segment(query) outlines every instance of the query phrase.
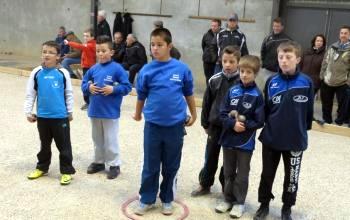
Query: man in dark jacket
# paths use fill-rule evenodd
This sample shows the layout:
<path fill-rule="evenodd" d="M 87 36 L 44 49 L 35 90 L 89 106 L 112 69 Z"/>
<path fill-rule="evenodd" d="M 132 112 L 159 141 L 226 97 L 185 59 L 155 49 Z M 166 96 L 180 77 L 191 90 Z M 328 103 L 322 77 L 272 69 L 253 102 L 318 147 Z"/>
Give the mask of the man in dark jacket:
<path fill-rule="evenodd" d="M 248 49 L 246 43 L 246 38 L 244 34 L 239 30 L 238 23 L 238 16 L 235 12 L 228 17 L 227 24 L 227 28 L 223 30 L 221 30 L 217 35 L 215 39 L 214 37 L 212 43 L 211 47 L 212 53 L 216 53 L 218 56 L 214 72 L 215 72 L 215 74 L 221 71 L 222 70 L 222 66 L 220 57 L 223 50 L 226 46 L 235 46 L 239 47 L 241 53 L 241 57 L 249 54 Z"/>
<path fill-rule="evenodd" d="M 138 42 L 136 37 L 132 34 L 128 34 L 126 41 L 126 52 L 123 61 L 122 65 L 124 69 L 129 71 L 129 80 L 131 84 L 133 84 L 135 77 L 137 73 L 143 66 L 143 65 L 147 63 L 147 59 L 146 55 L 145 48 L 140 42 Z"/>
<path fill-rule="evenodd" d="M 204 72 L 206 80 L 206 84 L 208 85 L 208 81 L 213 74 L 214 74 L 215 66 L 217 58 L 217 53 L 213 53 L 210 49 L 211 44 L 216 35 L 220 30 L 221 26 L 221 20 L 215 19 L 214 18 L 211 22 L 211 27 L 204 35 L 202 39 L 202 49 L 203 53 L 202 57 Z"/>
<path fill-rule="evenodd" d="M 283 22 L 281 18 L 275 18 L 273 21 L 272 27 L 272 31 L 263 41 L 261 48 L 261 52 L 262 68 L 263 68 L 260 74 L 258 75 L 257 79 L 257 83 L 259 88 L 262 89 L 268 77 L 277 72 L 278 70 L 277 49 L 280 44 L 289 40 L 291 40 L 284 32 L 284 27 Z"/>
<path fill-rule="evenodd" d="M 111 40 L 112 39 L 111 30 L 110 32 L 110 27 L 106 19 L 107 14 L 106 11 L 102 10 L 101 9 L 98 13 L 98 17 L 97 18 L 98 22 L 97 29 L 97 35 L 96 37 L 103 35 L 109 36 Z"/>
<path fill-rule="evenodd" d="M 124 38 L 122 32 L 115 32 L 114 37 L 113 47 L 114 53 L 112 57 L 114 61 L 118 63 L 122 63 L 123 61 L 126 50 L 126 44 L 124 40 Z"/>

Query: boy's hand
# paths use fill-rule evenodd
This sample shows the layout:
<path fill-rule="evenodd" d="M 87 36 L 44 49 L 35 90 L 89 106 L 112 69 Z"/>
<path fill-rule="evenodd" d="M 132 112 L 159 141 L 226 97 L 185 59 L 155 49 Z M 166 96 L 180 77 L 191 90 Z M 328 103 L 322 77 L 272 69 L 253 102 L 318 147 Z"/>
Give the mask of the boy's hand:
<path fill-rule="evenodd" d="M 140 114 L 133 113 L 135 114 L 131 117 L 136 121 L 141 121 L 142 119 L 142 115 Z"/>
<path fill-rule="evenodd" d="M 106 96 L 111 94 L 112 92 L 113 94 L 113 86 L 107 85 L 104 86 L 104 87 L 100 89 L 100 93 L 101 93 Z"/>
<path fill-rule="evenodd" d="M 65 39 L 63 42 L 65 45 L 68 45 L 68 40 Z"/>
<path fill-rule="evenodd" d="M 233 129 L 235 131 L 239 133 L 245 131 L 245 126 L 243 122 L 236 121 L 235 125 Z"/>
<path fill-rule="evenodd" d="M 31 114 L 30 117 L 28 114 L 27 119 L 27 120 L 32 123 L 36 122 L 37 120 L 37 118 L 35 114 Z"/>
<path fill-rule="evenodd" d="M 99 93 L 101 89 L 99 88 L 101 87 L 98 87 L 97 88 L 96 83 L 91 83 L 89 86 L 89 90 L 91 94 L 95 95 Z"/>
<path fill-rule="evenodd" d="M 185 126 L 192 126 L 196 120 L 196 116 L 192 117 L 194 116 L 190 116 L 187 120 L 186 119 Z"/>

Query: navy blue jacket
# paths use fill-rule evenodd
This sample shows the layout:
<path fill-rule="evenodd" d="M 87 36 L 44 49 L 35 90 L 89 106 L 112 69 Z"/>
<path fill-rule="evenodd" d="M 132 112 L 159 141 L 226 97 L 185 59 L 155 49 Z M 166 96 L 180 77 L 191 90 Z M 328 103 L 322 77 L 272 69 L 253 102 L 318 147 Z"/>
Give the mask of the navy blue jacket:
<path fill-rule="evenodd" d="M 257 129 L 263 127 L 264 123 L 264 103 L 262 94 L 254 82 L 249 85 L 244 86 L 240 81 L 240 83 L 230 88 L 224 101 L 222 104 L 220 112 L 220 118 L 223 123 L 223 129 L 220 140 L 220 144 L 224 147 L 231 148 L 237 148 L 245 150 L 254 150 L 255 144 L 255 135 Z M 233 110 L 238 111 L 238 114 L 246 116 L 246 121 L 244 122 L 246 129 L 244 132 L 237 133 L 233 129 L 236 122 L 236 118 L 228 116 L 229 112 Z"/>
<path fill-rule="evenodd" d="M 259 139 L 264 145 L 276 150 L 283 151 L 301 151 L 307 149 L 308 141 L 307 130 L 311 129 L 313 116 L 313 106 L 314 102 L 313 87 L 311 79 L 306 75 L 298 71 L 297 71 L 295 75 L 287 75 L 280 73 L 271 76 L 267 81 L 265 87 L 265 125 L 260 135 Z"/>

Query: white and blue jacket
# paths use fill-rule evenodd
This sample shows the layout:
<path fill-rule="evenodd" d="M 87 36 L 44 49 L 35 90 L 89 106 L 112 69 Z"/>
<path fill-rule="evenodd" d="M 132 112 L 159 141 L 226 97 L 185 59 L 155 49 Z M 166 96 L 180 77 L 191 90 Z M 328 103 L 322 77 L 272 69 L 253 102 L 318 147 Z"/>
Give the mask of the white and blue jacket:
<path fill-rule="evenodd" d="M 254 82 L 248 85 L 243 85 L 241 81 L 240 83 L 230 88 L 227 95 L 222 104 L 220 113 L 220 117 L 222 121 L 223 125 L 223 130 L 220 139 L 220 144 L 225 148 L 233 148 L 251 151 L 254 150 L 255 144 L 255 140 L 256 130 L 264 125 L 264 103 L 262 94 Z M 236 118 L 227 116 L 233 110 L 238 111 L 238 114 L 246 116 L 246 121 L 244 122 L 246 130 L 243 132 L 238 133 L 233 129 L 236 122 Z"/>
<path fill-rule="evenodd" d="M 265 125 L 260 135 L 259 139 L 262 143 L 264 145 L 276 150 L 283 151 L 297 151 L 306 150 L 308 143 L 308 139 L 307 130 L 311 129 L 313 116 L 313 106 L 314 102 L 313 87 L 311 79 L 306 75 L 298 71 L 293 75 L 287 75 L 280 73 L 275 74 L 268 79 L 265 86 Z"/>

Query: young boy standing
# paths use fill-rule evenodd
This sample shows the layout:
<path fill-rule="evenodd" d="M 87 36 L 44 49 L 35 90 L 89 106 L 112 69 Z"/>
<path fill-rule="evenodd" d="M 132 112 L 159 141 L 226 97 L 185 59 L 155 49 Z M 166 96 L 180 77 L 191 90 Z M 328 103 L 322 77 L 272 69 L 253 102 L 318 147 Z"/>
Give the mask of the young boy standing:
<path fill-rule="evenodd" d="M 205 160 L 204 165 L 199 174 L 199 187 L 193 191 L 192 190 L 191 196 L 201 196 L 210 193 L 210 187 L 213 185 L 216 171 L 217 170 L 221 146 L 219 143 L 219 139 L 222 132 L 222 123 L 220 119 L 220 106 L 226 95 L 229 88 L 238 83 L 239 79 L 238 63 L 240 59 L 240 49 L 233 46 L 226 46 L 223 51 L 221 61 L 222 61 L 223 71 L 214 75 L 209 79 L 207 88 L 203 98 L 201 120 L 201 124 L 205 131 L 208 135 L 205 154 Z M 224 180 L 223 169 L 221 169 L 219 179 L 222 185 L 224 189 Z"/>
<path fill-rule="evenodd" d="M 84 40 L 84 44 L 82 44 L 72 41 L 64 40 L 64 44 L 70 46 L 70 47 L 78 49 L 82 51 L 81 56 L 81 66 L 83 69 L 83 77 L 92 65 L 93 66 L 96 62 L 96 42 L 94 38 L 94 33 L 93 29 L 89 28 L 89 29 L 85 30 L 83 34 Z M 81 108 L 83 110 L 87 109 L 89 102 L 89 97 L 84 95 L 84 99 L 85 103 Z"/>
<path fill-rule="evenodd" d="M 59 157 L 60 161 L 60 171 L 62 175 L 60 183 L 63 185 L 69 185 L 72 179 L 71 174 L 75 174 L 75 170 L 72 164 L 72 151 L 70 137 L 70 127 L 69 122 L 73 119 L 72 115 L 73 107 L 73 95 L 71 82 L 69 73 L 66 69 L 57 67 L 60 57 L 60 47 L 55 41 L 48 41 L 42 44 L 42 65 L 34 69 L 31 73 L 27 84 L 26 95 L 24 106 L 24 111 L 29 122 L 33 123 L 37 121 L 37 124 L 41 145 L 39 153 L 37 154 L 38 162 L 35 170 L 28 175 L 28 179 L 36 179 L 47 174 L 51 160 L 51 145 L 53 138 L 60 153 Z M 36 99 L 37 101 L 37 115 L 31 113 Z"/>
<path fill-rule="evenodd" d="M 92 137 L 95 149 L 95 153 L 94 162 L 90 164 L 87 170 L 88 175 L 105 170 L 105 164 L 110 167 L 107 177 L 109 179 L 115 179 L 120 173 L 120 154 L 118 138 L 120 111 L 123 96 L 127 95 L 131 90 L 131 84 L 129 83 L 127 74 L 121 65 L 114 62 L 111 58 L 113 54 L 112 46 L 112 42 L 110 38 L 106 36 L 101 36 L 97 38 L 96 47 L 96 53 L 99 62 L 88 70 L 83 79 L 81 87 L 84 94 L 90 96 L 90 103 L 88 109 L 88 115 L 91 119 L 92 131 Z"/>
<path fill-rule="evenodd" d="M 269 201 L 274 198 L 272 191 L 272 187 L 281 155 L 283 158 L 285 174 L 282 199 L 283 205 L 281 213 L 282 220 L 291 220 L 291 207 L 295 204 L 298 187 L 298 176 L 299 178 L 303 151 L 307 149 L 308 142 L 307 135 L 307 130 L 311 129 L 313 116 L 313 87 L 311 79 L 304 74 L 298 71 L 297 66 L 301 58 L 301 46 L 293 41 L 281 43 L 277 49 L 280 72 L 270 77 L 267 81 L 265 87 L 265 125 L 260 135 L 259 139 L 262 143 L 263 147 L 262 157 L 263 165 L 259 188 L 258 199 L 261 204 L 254 217 L 255 220 L 265 219 L 269 212 Z"/>
<path fill-rule="evenodd" d="M 243 56 L 239 63 L 240 79 L 240 83 L 230 88 L 224 101 L 220 113 L 220 117 L 223 123 L 223 130 L 221 135 L 220 142 L 223 148 L 223 157 L 225 182 L 224 195 L 225 199 L 215 208 L 216 212 L 223 213 L 232 208 L 230 215 L 233 219 L 241 217 L 244 211 L 244 204 L 248 189 L 249 181 L 250 162 L 255 146 L 255 135 L 257 129 L 262 127 L 264 123 L 264 103 L 262 94 L 255 84 L 255 79 L 259 71 L 260 65 L 260 61 L 258 57 L 250 55 Z"/>
<path fill-rule="evenodd" d="M 139 192 L 140 196 L 140 203 L 134 214 L 141 215 L 153 207 L 156 200 L 159 184 L 160 165 L 162 165 L 162 174 L 163 178 L 160 188 L 160 192 L 159 196 L 162 202 L 162 213 L 165 215 L 171 215 L 173 211 L 172 201 L 174 200 L 174 190 L 176 187 L 176 177 L 180 164 L 184 133 L 184 125 L 191 126 L 197 118 L 193 93 L 193 80 L 191 71 L 184 63 L 170 57 L 170 51 L 172 47 L 172 37 L 170 31 L 164 28 L 159 28 L 152 31 L 151 36 L 151 48 L 154 60 L 143 67 L 137 79 L 137 89 L 138 97 L 135 114 L 133 117 L 135 121 L 140 121 L 142 117 L 141 112 L 143 111 L 145 119 L 144 138 L 144 161 L 142 173 L 141 187 Z M 191 115 L 186 121 L 186 110 L 188 104 Z"/>

